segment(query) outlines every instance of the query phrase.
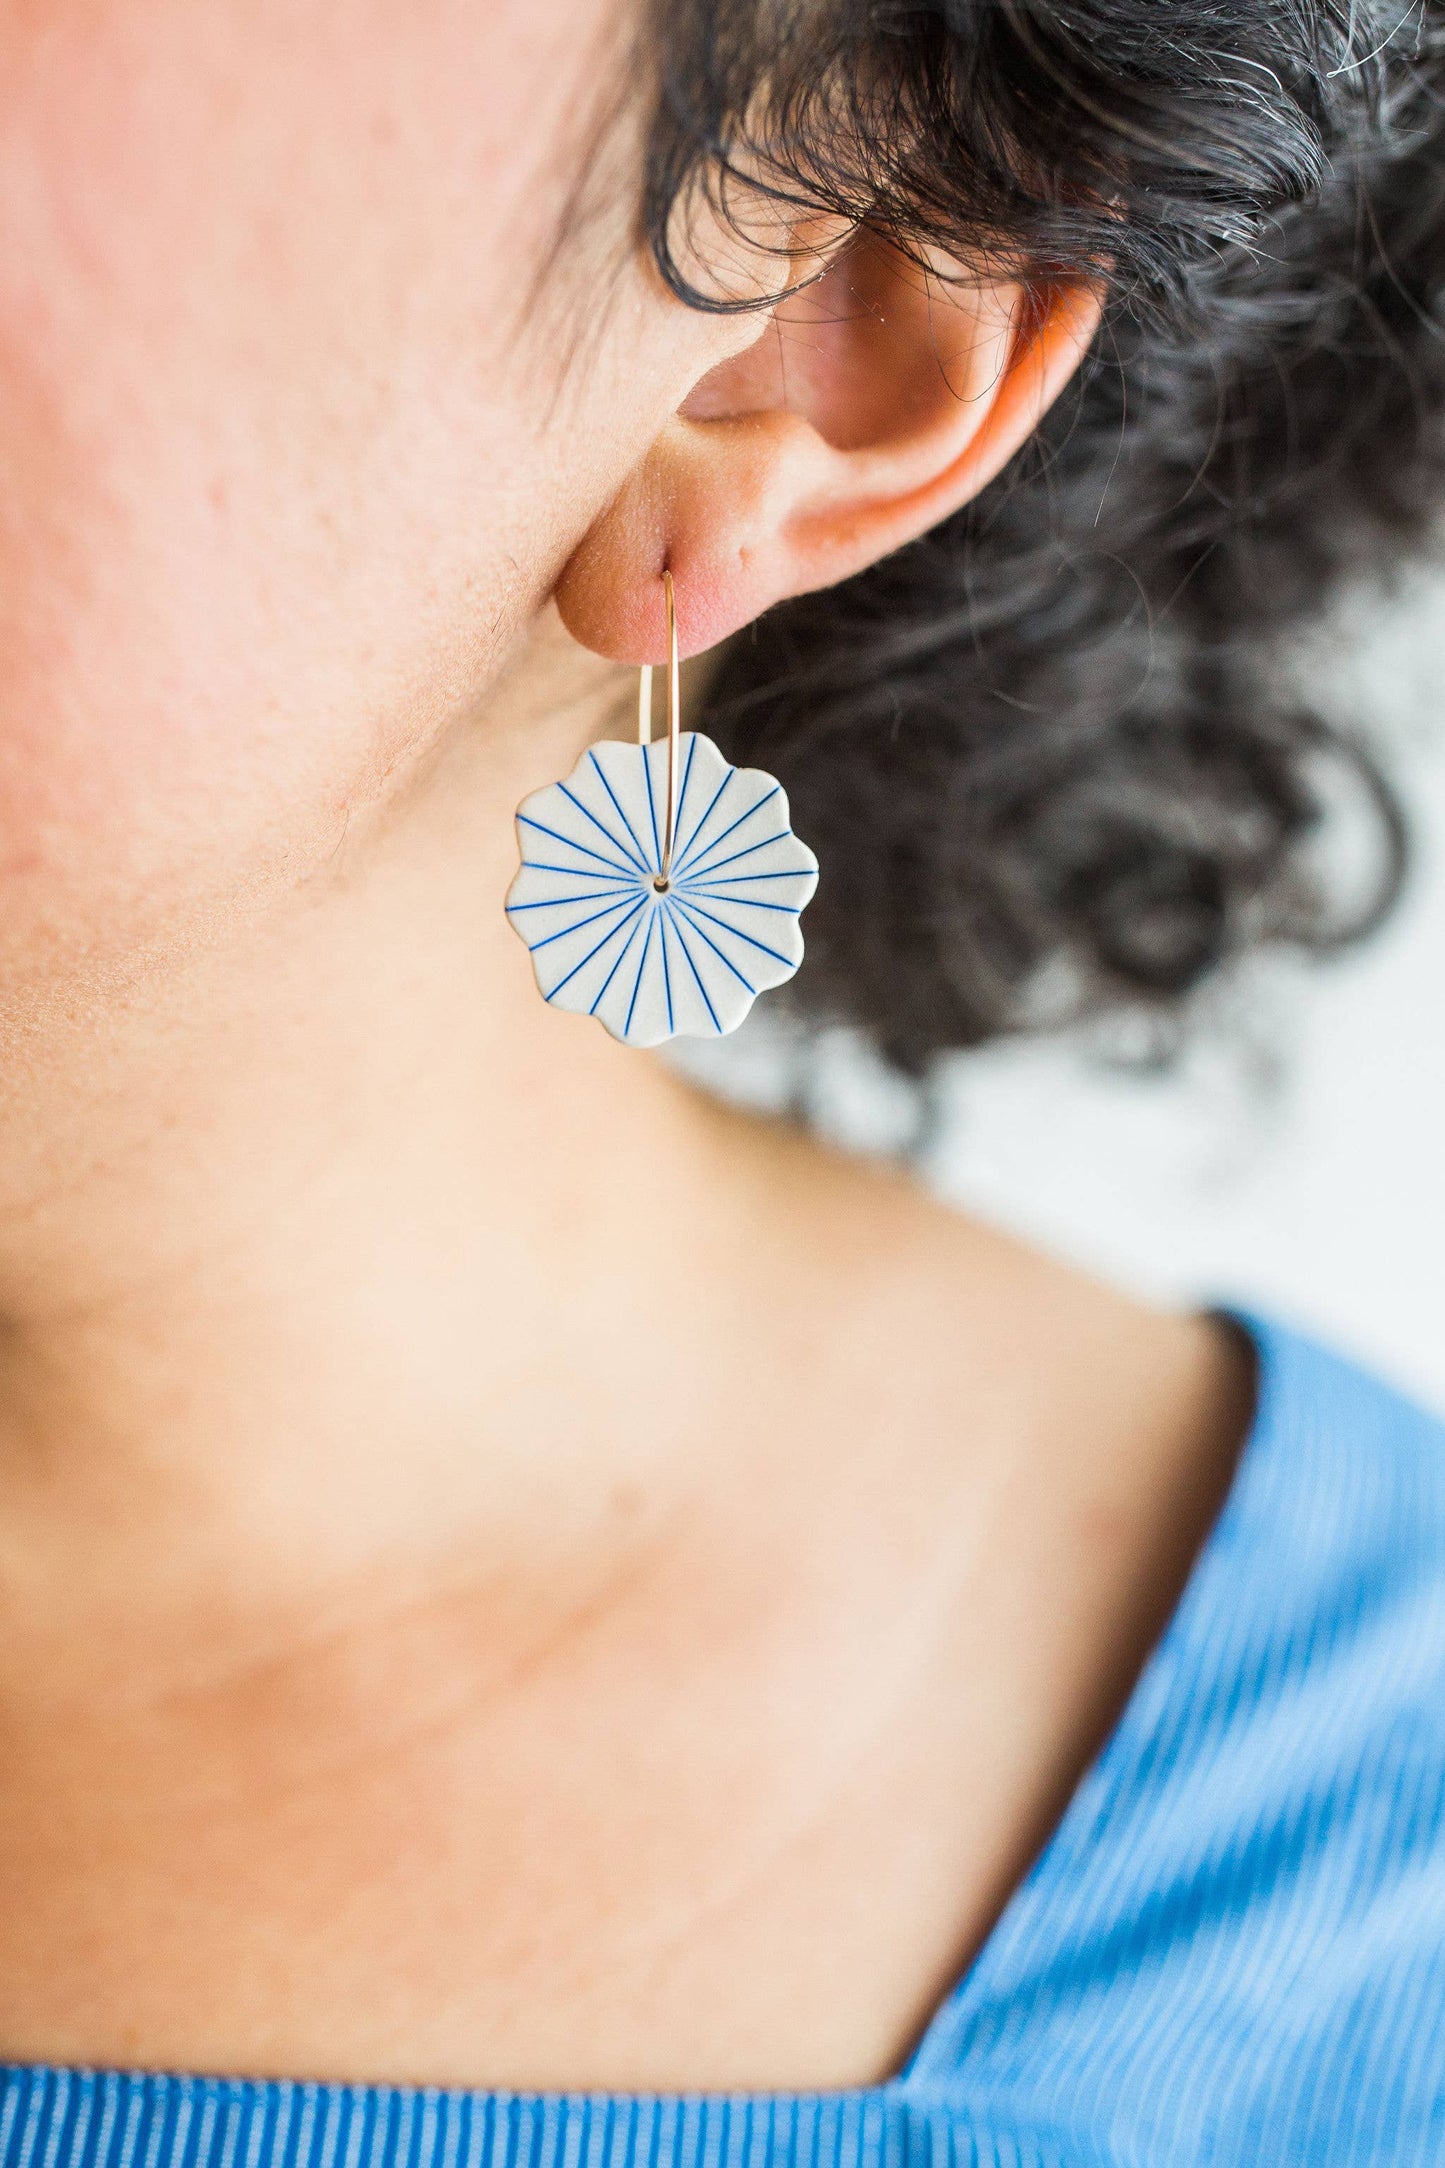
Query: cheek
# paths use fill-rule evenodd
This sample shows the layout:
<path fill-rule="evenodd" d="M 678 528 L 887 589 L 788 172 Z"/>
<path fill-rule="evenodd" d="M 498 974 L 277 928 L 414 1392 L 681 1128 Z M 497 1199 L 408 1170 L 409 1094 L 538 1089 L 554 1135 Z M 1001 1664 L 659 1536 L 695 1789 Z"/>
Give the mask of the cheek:
<path fill-rule="evenodd" d="M 8 238 L 0 270 L 0 943 L 15 966 L 42 927 L 78 946 L 136 944 L 168 917 L 250 885 L 299 880 L 330 852 L 352 806 L 485 688 L 596 506 L 615 488 L 629 447 L 556 396 L 543 319 L 518 321 L 565 187 L 562 153 L 578 123 L 580 37 L 541 7 L 370 7 L 268 10 L 148 1 L 0 57 L 0 190 Z M 591 396 L 602 397 L 614 362 L 600 352 Z"/>

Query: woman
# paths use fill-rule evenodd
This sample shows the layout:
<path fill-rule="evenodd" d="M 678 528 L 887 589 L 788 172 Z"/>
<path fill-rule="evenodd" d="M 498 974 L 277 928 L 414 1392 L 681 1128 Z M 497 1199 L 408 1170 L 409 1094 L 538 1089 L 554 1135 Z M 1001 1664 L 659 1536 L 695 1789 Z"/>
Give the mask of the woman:
<path fill-rule="evenodd" d="M 916 2146 L 981 2163 L 1432 2162 L 1445 2148 L 1445 1438 L 1382 1387 L 1266 1322 L 1157 1314 L 933 1205 L 909 1183 L 703 1101 L 633 1043 L 679 1028 L 670 986 L 746 984 L 736 870 L 704 909 L 686 755 L 767 770 L 769 877 L 800 882 L 756 979 L 785 977 L 817 854 L 799 1007 L 862 1024 L 897 1063 L 1115 1001 L 1168 1018 L 1197 981 L 1257 941 L 1329 946 L 1382 909 L 1399 871 L 1397 815 L 1368 760 L 1286 691 L 1288 642 L 1344 574 L 1425 536 L 1439 482 L 1442 16 L 1327 0 L 829 0 L 789 13 L 738 0 L 670 0 L 646 20 L 612 0 L 356 0 L 339 8 L 36 0 L 3 16 L 3 1133 L 1 1137 L 0 2158 L 4 2163 L 891 2162 Z M 594 791 L 592 852 L 650 930 L 630 1009 L 572 1003 L 523 912 L 591 861 L 561 783 L 622 776 L 617 822 Z M 666 660 L 669 600 L 719 754 L 629 744 L 635 665 Z M 1379 891 L 1352 918 L 1332 901 L 1315 834 L 1343 776 L 1375 811 Z M 655 786 L 652 843 L 633 835 L 625 792 Z"/>

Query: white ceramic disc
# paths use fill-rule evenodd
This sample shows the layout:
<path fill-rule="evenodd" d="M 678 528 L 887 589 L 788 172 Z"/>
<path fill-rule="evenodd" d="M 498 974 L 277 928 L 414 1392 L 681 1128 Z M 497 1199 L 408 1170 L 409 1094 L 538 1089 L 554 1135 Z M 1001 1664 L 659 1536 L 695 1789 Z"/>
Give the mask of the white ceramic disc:
<path fill-rule="evenodd" d="M 528 795 L 516 813 L 522 863 L 508 893 L 506 912 L 529 949 L 542 996 L 559 1007 L 595 1016 L 621 1041 L 647 1047 L 682 1034 L 715 1036 L 737 1028 L 759 992 L 790 980 L 804 956 L 799 916 L 817 886 L 817 859 L 790 829 L 783 787 L 761 770 L 733 768 L 707 736 L 685 732 L 680 738 L 675 844 L 667 889 L 659 891 L 666 817 L 668 748 L 664 738 L 647 746 L 605 740 L 589 748 L 567 779 Z"/>

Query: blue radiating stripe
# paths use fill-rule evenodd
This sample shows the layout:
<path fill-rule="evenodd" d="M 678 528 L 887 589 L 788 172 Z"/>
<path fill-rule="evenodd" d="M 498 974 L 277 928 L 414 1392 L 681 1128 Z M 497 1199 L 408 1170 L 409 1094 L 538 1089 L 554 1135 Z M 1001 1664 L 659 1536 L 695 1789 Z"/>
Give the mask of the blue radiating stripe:
<path fill-rule="evenodd" d="M 791 969 L 795 968 L 794 960 L 775 950 L 754 936 L 734 926 L 699 904 L 692 903 L 690 895 L 678 897 L 679 904 L 696 914 L 700 915 L 729 933 L 733 937 L 745 942 Z"/>
<path fill-rule="evenodd" d="M 674 827 L 674 855 L 676 855 L 677 836 L 680 832 L 690 776 L 698 741 L 694 734 L 690 739 L 679 788 Z"/>
<path fill-rule="evenodd" d="M 772 833 L 751 845 L 743 847 L 721 859 L 696 867 L 688 879 L 689 885 L 695 880 L 715 878 L 722 866 L 734 863 L 761 850 L 769 848 L 790 835 L 792 831 L 784 829 Z"/>
<path fill-rule="evenodd" d="M 640 919 L 634 921 L 627 941 L 611 965 L 603 982 L 589 1008 L 589 1015 L 595 1016 L 618 970 L 628 954 L 642 922 Z"/>
<path fill-rule="evenodd" d="M 657 915 L 655 911 L 649 914 L 637 974 L 624 1025 L 624 1036 L 630 1032 L 635 1008 L 639 995 L 650 947 L 653 927 Z"/>
<path fill-rule="evenodd" d="M 677 929 L 676 934 L 679 945 L 692 973 L 715 1030 L 721 1035 L 722 1027 L 688 944 L 681 931 Z"/>
<path fill-rule="evenodd" d="M 582 855 L 595 859 L 620 873 L 630 877 L 637 871 L 625 855 L 611 858 L 538 821 L 534 817 L 518 813 L 516 817 L 520 823 L 533 828 Z"/>
<path fill-rule="evenodd" d="M 639 895 L 628 916 L 609 930 L 589 953 L 585 956 L 545 993 L 544 998 L 550 1001 L 593 959 L 622 928 L 642 910 L 645 899 Z"/>
<path fill-rule="evenodd" d="M 562 928 L 534 943 L 528 943 L 529 952 L 534 954 L 551 945 L 621 910 L 631 908 L 625 898 L 607 905 L 601 910 Z"/>
<path fill-rule="evenodd" d="M 714 809 L 730 786 L 737 773 L 735 768 L 729 767 L 704 811 L 686 845 L 674 854 L 676 860 L 680 862 L 693 845 L 706 826 Z"/>
<path fill-rule="evenodd" d="M 636 834 L 628 817 L 593 750 L 589 755 L 590 760 L 638 853 L 638 863 L 643 871 L 653 870 L 648 867 L 645 847 Z"/>
<path fill-rule="evenodd" d="M 751 985 L 742 972 L 707 933 L 704 928 L 693 923 L 689 916 L 689 927 L 720 959 L 751 995 L 755 996 L 759 990 Z M 680 908 L 686 908 L 684 899 L 680 896 L 675 899 Z"/>
<path fill-rule="evenodd" d="M 615 834 L 600 819 L 572 790 L 566 782 L 560 782 L 556 786 L 565 798 L 594 825 L 615 848 L 622 849 L 624 857 L 628 855 Z M 647 871 L 643 861 L 639 858 L 636 863 L 639 871 Z M 593 755 L 593 766 L 598 765 Z M 599 765 L 598 772 L 602 772 Z"/>
<path fill-rule="evenodd" d="M 744 896 L 740 897 L 729 895 L 725 889 L 706 884 L 698 885 L 689 883 L 685 893 L 690 897 L 704 895 L 714 901 L 723 900 L 738 908 L 751 908 L 780 913 L 796 918 L 800 916 L 801 907 Z"/>
<path fill-rule="evenodd" d="M 520 864 L 525 868 L 550 872 L 574 878 L 598 879 L 598 874 L 590 867 L 569 867 L 523 858 Z M 620 863 L 617 884 L 634 888 L 638 885 L 635 872 L 627 865 Z"/>
<path fill-rule="evenodd" d="M 726 885 L 731 886 L 744 883 L 794 879 L 810 879 L 816 877 L 816 867 L 790 867 L 764 872 L 727 877 Z M 793 831 L 783 829 L 767 841 L 779 841 L 784 835 L 791 835 Z"/>
<path fill-rule="evenodd" d="M 775 783 L 772 787 L 707 844 L 705 848 L 704 859 L 751 817 L 764 806 L 780 795 L 782 787 Z M 786 827 L 775 832 L 768 840 L 774 840 L 791 832 Z M 695 873 L 709 870 L 705 862 L 694 869 Z M 679 871 L 685 871 L 685 867 L 680 866 Z"/>
<path fill-rule="evenodd" d="M 637 884 L 631 883 L 624 885 L 620 883 L 606 889 L 565 896 L 539 899 L 521 904 L 508 904 L 504 907 L 509 915 L 527 911 L 546 909 L 572 909 L 576 904 L 599 900 L 609 895 L 636 893 Z"/>
<path fill-rule="evenodd" d="M 674 1010 L 667 951 L 668 914 L 665 909 L 660 912 L 659 940 L 663 969 L 669 1033 L 674 1031 Z"/>

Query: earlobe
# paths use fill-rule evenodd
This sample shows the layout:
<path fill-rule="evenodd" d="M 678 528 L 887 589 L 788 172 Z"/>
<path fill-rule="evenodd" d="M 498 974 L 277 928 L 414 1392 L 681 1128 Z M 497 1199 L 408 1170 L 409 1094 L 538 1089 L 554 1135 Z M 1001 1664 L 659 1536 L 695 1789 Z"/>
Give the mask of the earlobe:
<path fill-rule="evenodd" d="M 782 599 L 841 581 L 928 530 L 979 492 L 1021 447 L 1079 363 L 1097 328 L 1101 298 L 1090 288 L 1059 289 L 1041 298 L 1012 285 L 931 277 L 870 237 L 849 250 L 823 279 L 780 311 L 759 342 L 703 377 L 577 551 L 559 583 L 557 600 L 570 630 L 584 645 L 623 661 L 656 659 L 663 633 L 660 575 L 665 564 L 674 574 L 686 653 L 714 645 Z"/>
<path fill-rule="evenodd" d="M 671 569 L 679 598 L 680 634 L 684 656 L 703 652 L 758 616 L 788 591 L 794 568 L 785 540 L 793 510 L 824 478 L 818 445 L 806 426 L 784 411 L 699 422 L 675 416 L 576 551 L 559 581 L 556 602 L 569 632 L 586 647 L 622 662 L 661 661 L 665 631 L 661 576 Z"/>

